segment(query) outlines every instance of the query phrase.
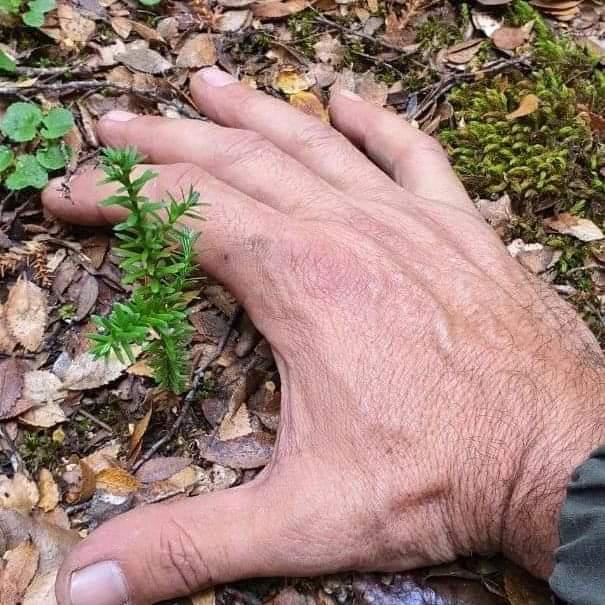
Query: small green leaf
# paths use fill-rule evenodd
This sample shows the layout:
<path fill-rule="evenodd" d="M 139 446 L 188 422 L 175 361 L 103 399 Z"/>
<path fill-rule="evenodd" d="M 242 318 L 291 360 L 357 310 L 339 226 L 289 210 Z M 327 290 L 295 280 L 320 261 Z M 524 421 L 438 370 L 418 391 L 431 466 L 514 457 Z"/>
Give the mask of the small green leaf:
<path fill-rule="evenodd" d="M 45 187 L 48 182 L 48 176 L 46 171 L 39 163 L 33 155 L 22 155 L 17 157 L 15 165 L 15 169 L 13 173 L 9 175 L 5 182 L 5 186 L 10 190 L 20 190 L 29 187 L 33 187 L 37 189 L 41 189 Z"/>
<path fill-rule="evenodd" d="M 41 133 L 44 138 L 49 139 L 55 139 L 60 138 L 69 132 L 74 127 L 74 119 L 72 114 L 68 109 L 58 107 L 50 110 L 48 114 L 43 119 L 44 128 Z"/>
<path fill-rule="evenodd" d="M 18 15 L 20 11 L 20 8 L 22 4 L 22 0 L 0 0 L 0 13 L 7 13 L 13 15 Z"/>
<path fill-rule="evenodd" d="M 55 0 L 29 0 L 28 5 L 30 11 L 44 13 L 48 12 L 52 10 L 57 6 Z"/>
<path fill-rule="evenodd" d="M 0 146 L 0 173 L 6 170 L 12 163 L 14 159 L 14 155 L 12 151 L 9 147 L 5 146 Z"/>
<path fill-rule="evenodd" d="M 43 26 L 45 21 L 44 13 L 38 11 L 30 10 L 22 14 L 22 20 L 27 26 L 35 28 L 39 28 Z"/>
<path fill-rule="evenodd" d="M 146 6 L 154 6 L 160 3 L 162 1 L 160 0 L 140 0 L 141 4 L 145 5 Z"/>
<path fill-rule="evenodd" d="M 60 144 L 53 143 L 42 149 L 39 149 L 36 153 L 36 158 L 43 167 L 49 170 L 56 170 L 64 168 L 69 158 L 69 147 L 62 148 Z"/>
<path fill-rule="evenodd" d="M 14 72 L 16 69 L 16 62 L 7 54 L 4 51 L 0 50 L 0 71 L 10 72 Z"/>
<path fill-rule="evenodd" d="M 36 136 L 38 127 L 42 121 L 42 113 L 37 105 L 33 103 L 21 102 L 16 102 L 9 106 L 0 124 L 0 130 L 14 142 L 24 142 L 33 140 Z"/>

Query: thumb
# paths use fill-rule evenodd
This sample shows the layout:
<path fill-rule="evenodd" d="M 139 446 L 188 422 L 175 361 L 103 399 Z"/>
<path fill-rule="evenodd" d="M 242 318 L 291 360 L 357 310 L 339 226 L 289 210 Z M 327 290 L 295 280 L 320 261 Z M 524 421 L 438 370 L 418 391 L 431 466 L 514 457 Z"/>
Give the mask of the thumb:
<path fill-rule="evenodd" d="M 279 544 L 279 507 L 268 491 L 266 482 L 254 482 L 244 486 L 209 495 L 186 499 L 175 503 L 144 506 L 106 523 L 70 552 L 57 577 L 56 594 L 59 605 L 150 605 L 169 598 L 188 595 L 210 585 L 247 577 L 271 575 L 280 571 L 280 558 L 273 548 Z"/>

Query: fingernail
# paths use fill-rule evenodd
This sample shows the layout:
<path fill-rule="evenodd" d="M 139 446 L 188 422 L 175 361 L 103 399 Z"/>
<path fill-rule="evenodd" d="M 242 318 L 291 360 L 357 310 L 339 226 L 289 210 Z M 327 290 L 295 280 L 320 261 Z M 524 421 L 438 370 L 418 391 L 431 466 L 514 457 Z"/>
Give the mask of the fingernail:
<path fill-rule="evenodd" d="M 128 593 L 125 579 L 121 569 L 117 563 L 109 561 L 103 561 L 84 568 L 73 573 L 70 582 L 70 591 L 71 605 L 128 605 Z"/>
<path fill-rule="evenodd" d="M 237 80 L 230 74 L 215 67 L 201 69 L 198 73 L 199 76 L 204 82 L 213 87 L 222 87 L 237 82 Z"/>
<path fill-rule="evenodd" d="M 346 89 L 340 89 L 336 92 L 342 96 L 350 100 L 357 101 L 363 101 L 362 97 L 351 91 Z"/>
<path fill-rule="evenodd" d="M 102 121 L 106 121 L 126 122 L 131 120 L 137 117 L 137 115 L 133 113 L 119 110 L 115 110 L 109 112 L 102 117 Z"/>

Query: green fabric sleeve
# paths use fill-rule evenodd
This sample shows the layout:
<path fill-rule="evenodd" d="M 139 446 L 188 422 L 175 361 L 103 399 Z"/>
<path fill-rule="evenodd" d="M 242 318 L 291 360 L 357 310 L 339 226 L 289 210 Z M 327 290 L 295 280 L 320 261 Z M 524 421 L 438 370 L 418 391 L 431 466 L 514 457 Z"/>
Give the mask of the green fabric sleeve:
<path fill-rule="evenodd" d="M 605 447 L 601 447 L 592 454 L 590 458 L 575 470 L 568 486 L 567 496 L 562 508 L 560 520 L 560 545 L 555 554 L 555 566 L 550 581 L 550 586 L 557 596 L 570 605 L 605 605 Z"/>

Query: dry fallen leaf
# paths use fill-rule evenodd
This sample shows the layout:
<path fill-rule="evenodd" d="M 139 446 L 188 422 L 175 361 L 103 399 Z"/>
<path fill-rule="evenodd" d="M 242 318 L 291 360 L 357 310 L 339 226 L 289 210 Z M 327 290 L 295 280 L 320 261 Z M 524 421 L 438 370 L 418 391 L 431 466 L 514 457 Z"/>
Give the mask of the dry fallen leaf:
<path fill-rule="evenodd" d="M 479 51 L 484 41 L 480 39 L 471 39 L 455 44 L 447 49 L 447 60 L 452 63 L 461 65 L 469 62 Z"/>
<path fill-rule="evenodd" d="M 218 57 L 216 48 L 213 36 L 208 34 L 197 34 L 187 40 L 180 51 L 176 60 L 176 66 L 182 68 L 200 68 L 214 65 L 217 61 Z"/>
<path fill-rule="evenodd" d="M 64 388 L 71 390 L 84 390 L 96 388 L 103 386 L 111 382 L 117 378 L 126 370 L 127 364 L 123 363 L 114 356 L 107 358 L 96 358 L 88 352 L 84 352 L 71 360 L 62 377 Z"/>
<path fill-rule="evenodd" d="M 28 539 L 4 554 L 3 559 L 5 563 L 4 568 L 0 570 L 0 593 L 2 605 L 20 605 L 22 602 L 22 598 L 28 586 L 32 580 L 38 568 L 39 554 L 38 548 Z"/>
<path fill-rule="evenodd" d="M 605 237 L 601 229 L 590 220 L 578 217 L 569 213 L 562 213 L 555 217 L 545 219 L 544 223 L 549 228 L 559 233 L 572 236 L 584 242 L 588 242 L 600 240 Z"/>
<path fill-rule="evenodd" d="M 529 115 L 535 112 L 539 107 L 540 102 L 537 96 L 533 94 L 528 94 L 521 99 L 520 103 L 518 108 L 512 112 L 506 115 L 506 119 L 510 121 Z"/>
<path fill-rule="evenodd" d="M 132 24 L 131 20 L 124 17 L 113 17 L 110 22 L 112 28 L 121 38 L 126 39 L 128 38 L 132 30 Z"/>
<path fill-rule="evenodd" d="M 79 503 L 90 499 L 96 490 L 96 477 L 95 473 L 91 468 L 83 459 L 78 462 L 68 465 L 62 475 L 62 481 L 66 488 L 64 499 L 69 504 Z"/>
<path fill-rule="evenodd" d="M 364 100 L 379 107 L 383 107 L 386 103 L 388 94 L 388 85 L 384 82 L 378 81 L 373 73 L 368 71 L 360 76 L 357 76 L 356 81 L 356 93 Z"/>
<path fill-rule="evenodd" d="M 20 344 L 30 351 L 36 351 L 42 342 L 48 318 L 47 294 L 35 284 L 22 276 L 10 290 L 5 308 L 6 323 L 11 334 Z"/>
<path fill-rule="evenodd" d="M 297 69 L 291 66 L 285 66 L 276 74 L 273 85 L 275 88 L 286 94 L 291 95 L 299 93 L 308 89 L 315 84 L 315 80 L 310 74 L 301 72 Z"/>
<path fill-rule="evenodd" d="M 136 473 L 136 479 L 143 483 L 149 483 L 166 480 L 175 475 L 192 464 L 191 459 L 182 457 L 157 457 L 147 461 L 140 467 Z"/>
<path fill-rule="evenodd" d="M 513 50 L 525 44 L 529 39 L 531 30 L 524 26 L 522 27 L 502 27 L 493 33 L 492 37 L 492 41 L 496 47 L 502 50 Z"/>
<path fill-rule="evenodd" d="M 37 404 L 41 404 L 59 401 L 63 399 L 65 395 L 62 382 L 56 375 L 49 371 L 40 370 L 26 372 L 24 376 L 24 383 L 22 397 Z"/>
<path fill-rule="evenodd" d="M 316 95 L 307 91 L 303 91 L 290 96 L 289 99 L 290 104 L 300 110 L 309 115 L 316 117 L 322 121 L 322 122 L 329 123 L 329 115 L 327 110 Z"/>
<path fill-rule="evenodd" d="M 130 48 L 123 52 L 119 53 L 115 55 L 116 60 L 133 70 L 149 74 L 161 74 L 173 68 L 172 64 L 159 53 L 157 51 L 147 48 Z"/>
<path fill-rule="evenodd" d="M 0 304 L 0 353 L 11 354 L 17 345 L 17 340 L 13 337 L 8 328 L 6 321 L 6 312 L 5 305 Z"/>
<path fill-rule="evenodd" d="M 124 496 L 137 491 L 140 489 L 140 484 L 136 478 L 125 470 L 117 467 L 103 470 L 96 475 L 96 489 L 103 490 L 109 492 L 114 495 Z"/>
<path fill-rule="evenodd" d="M 67 420 L 65 413 L 59 404 L 54 402 L 50 402 L 43 405 L 34 407 L 19 416 L 19 421 L 34 427 L 45 428 L 49 428 Z"/>
<path fill-rule="evenodd" d="M 538 580 L 519 567 L 507 561 L 504 574 L 504 584 L 506 595 L 511 605 L 550 605 L 552 601 L 547 584 Z"/>
<path fill-rule="evenodd" d="M 95 22 L 83 16 L 74 5 L 66 3 L 60 3 L 57 7 L 57 13 L 61 30 L 63 34 L 61 41 L 68 48 L 75 47 L 81 47 L 87 44 L 95 33 L 96 27 Z"/>
<path fill-rule="evenodd" d="M 40 472 L 38 479 L 38 488 L 40 496 L 38 503 L 38 507 L 45 512 L 52 512 L 57 506 L 60 499 L 60 495 L 58 486 L 51 472 L 44 467 Z"/>
<path fill-rule="evenodd" d="M 273 449 L 274 438 L 270 434 L 259 432 L 254 432 L 247 435 L 224 441 L 212 436 L 203 436 L 197 439 L 201 455 L 206 460 L 237 469 L 252 469 L 266 465 L 270 460 Z"/>
<path fill-rule="evenodd" d="M 229 10 L 221 14 L 216 24 L 216 29 L 221 32 L 225 33 L 238 31 L 249 25 L 252 21 L 253 16 L 252 11 L 247 9 L 245 10 Z"/>
<path fill-rule="evenodd" d="M 262 19 L 272 19 L 281 18 L 295 14 L 304 10 L 307 6 L 307 0 L 287 0 L 283 2 L 271 0 L 267 2 L 257 2 L 252 6 L 252 10 L 255 17 Z"/>
<path fill-rule="evenodd" d="M 232 413 L 227 414 L 220 424 L 218 434 L 220 439 L 227 440 L 246 435 L 252 432 L 250 421 L 250 416 L 246 404 L 243 403 Z"/>
<path fill-rule="evenodd" d="M 497 31 L 502 25 L 505 19 L 500 15 L 495 15 L 490 11 L 485 11 L 473 8 L 471 13 L 472 21 L 476 28 L 484 33 L 487 37 L 491 37 L 495 31 Z"/>
<path fill-rule="evenodd" d="M 24 385 L 24 373 L 27 367 L 25 363 L 21 360 L 9 358 L 0 362 L 0 419 L 4 419 L 14 417 L 26 409 L 20 410 L 16 404 L 21 398 Z"/>
<path fill-rule="evenodd" d="M 0 475 L 0 508 L 10 509 L 21 512 L 28 513 L 36 506 L 39 500 L 39 493 L 37 485 L 21 473 L 15 473 L 13 477 L 9 478 L 4 475 Z"/>
<path fill-rule="evenodd" d="M 130 441 L 129 449 L 127 457 L 129 464 L 131 464 L 135 461 L 139 454 L 142 446 L 142 440 L 148 428 L 153 412 L 153 407 L 150 407 L 148 411 L 142 419 L 138 421 L 134 428 Z"/>

